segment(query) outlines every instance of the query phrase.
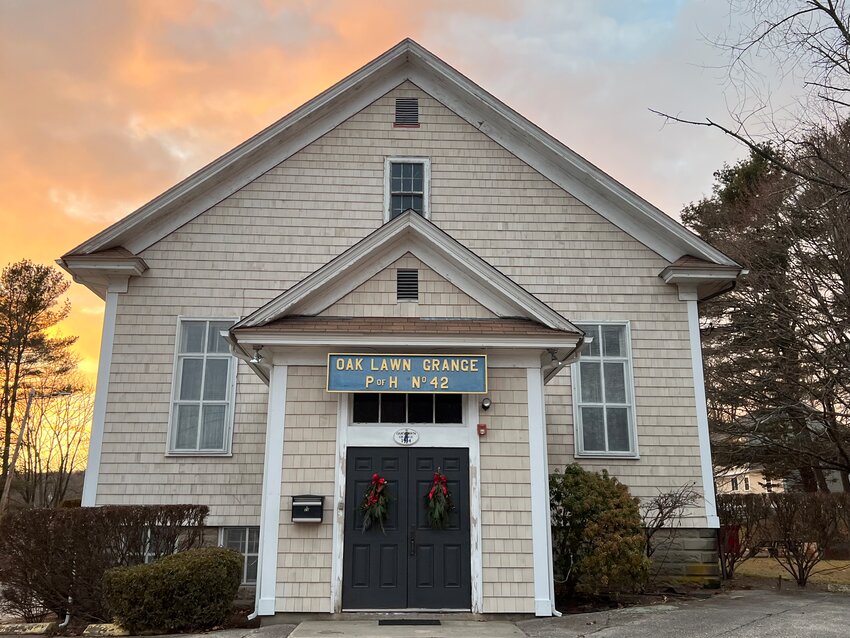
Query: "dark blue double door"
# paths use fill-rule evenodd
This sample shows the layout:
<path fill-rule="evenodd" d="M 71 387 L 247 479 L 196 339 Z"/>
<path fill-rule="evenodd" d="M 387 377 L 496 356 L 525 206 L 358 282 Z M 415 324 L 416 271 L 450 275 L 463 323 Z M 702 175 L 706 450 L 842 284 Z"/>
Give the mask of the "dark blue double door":
<path fill-rule="evenodd" d="M 457 448 L 347 448 L 343 586 L 343 609 L 470 609 L 471 591 L 469 507 L 469 471 L 468 450 Z M 390 499 L 388 518 L 383 529 L 377 524 L 364 532 L 360 504 L 375 472 L 387 480 Z M 454 506 L 448 527 L 434 530 L 428 523 L 426 497 L 438 468 L 445 475 Z"/>

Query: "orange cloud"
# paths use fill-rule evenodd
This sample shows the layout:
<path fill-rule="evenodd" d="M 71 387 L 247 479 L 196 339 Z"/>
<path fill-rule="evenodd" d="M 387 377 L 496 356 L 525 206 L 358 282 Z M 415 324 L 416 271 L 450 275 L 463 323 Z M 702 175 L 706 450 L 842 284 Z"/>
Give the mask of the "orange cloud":
<path fill-rule="evenodd" d="M 31 0 L 0 3 L 0 266 L 22 258 L 48 263 L 334 83 L 403 38 L 413 37 L 616 176 L 626 178 L 648 197 L 667 188 L 666 199 L 676 205 L 699 196 L 695 183 L 707 188 L 713 170 L 729 157 L 729 143 L 714 144 L 702 130 L 686 142 L 687 130 L 658 131 L 660 124 L 645 108 L 681 104 L 681 100 L 660 98 L 665 90 L 686 95 L 701 113 L 718 112 L 694 86 L 695 76 L 683 51 L 697 36 L 680 35 L 665 45 L 662 35 L 675 16 L 662 15 L 649 45 L 657 54 L 604 66 L 620 43 L 639 53 L 632 42 L 642 42 L 655 14 L 630 22 L 609 15 L 594 0 L 575 0 L 567 7 L 541 0 L 325 0 L 319 3 L 306 0 L 77 0 L 70 2 Z M 102 318 L 91 311 L 103 303 L 77 284 L 69 291 L 74 310 L 63 330 L 80 336 L 77 347 L 85 372 L 95 372 Z M 709 3 L 687 3 L 690 13 L 680 24 L 698 25 Z M 653 2 L 628 7 L 635 14 Z M 678 4 L 657 2 L 661 10 Z"/>

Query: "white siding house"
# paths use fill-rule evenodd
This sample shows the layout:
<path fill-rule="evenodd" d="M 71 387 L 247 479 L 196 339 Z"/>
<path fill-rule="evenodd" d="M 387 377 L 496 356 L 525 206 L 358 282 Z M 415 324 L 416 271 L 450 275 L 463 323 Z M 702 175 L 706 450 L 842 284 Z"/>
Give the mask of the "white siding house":
<path fill-rule="evenodd" d="M 683 517 L 683 527 L 704 531 L 717 527 L 700 354 L 698 301 L 730 287 L 742 271 L 738 265 L 409 39 L 63 257 L 61 265 L 107 301 L 94 423 L 83 505 L 193 502 L 210 505 L 209 524 L 221 528 L 221 540 L 246 554 L 246 582 L 256 582 L 258 614 L 387 608 L 552 614 L 554 605 L 548 511 L 548 470 L 576 461 L 591 469 L 607 469 L 641 498 L 691 482 L 704 493 L 704 502 Z M 437 359 L 486 356 L 485 387 L 463 395 L 450 382 L 430 393 L 389 386 L 378 396 L 366 389 L 331 393 L 335 372 L 327 363 L 334 352 L 372 359 L 403 356 Z M 436 469 L 446 474 L 459 506 L 444 534 L 421 526 L 420 477 Z M 383 535 L 357 526 L 362 474 L 391 476 L 393 517 Z M 293 496 L 324 496 L 322 523 L 293 522 Z M 412 430 L 413 445 L 399 445 L 396 434 Z"/>

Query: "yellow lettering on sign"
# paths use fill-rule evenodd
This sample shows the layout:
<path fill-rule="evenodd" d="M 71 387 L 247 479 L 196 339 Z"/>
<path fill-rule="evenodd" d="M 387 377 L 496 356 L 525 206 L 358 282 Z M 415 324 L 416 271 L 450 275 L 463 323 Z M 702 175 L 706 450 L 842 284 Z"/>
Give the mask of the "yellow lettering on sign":
<path fill-rule="evenodd" d="M 395 376 L 390 376 L 389 379 L 389 388 L 391 389 L 395 388 L 396 390 L 398 387 L 398 378 Z"/>
<path fill-rule="evenodd" d="M 411 369 L 411 363 L 410 359 L 404 359 L 402 362 L 402 369 L 406 371 L 410 371 Z"/>
<path fill-rule="evenodd" d="M 421 377 L 417 376 L 412 376 L 411 379 L 411 385 L 412 389 L 419 389 L 420 387 L 421 381 Z"/>
<path fill-rule="evenodd" d="M 345 362 L 342 358 L 337 358 L 335 362 L 335 368 L 340 371 L 344 370 Z"/>
<path fill-rule="evenodd" d="M 367 375 L 365 381 L 365 387 L 368 388 L 374 383 L 375 378 L 371 375 Z"/>
<path fill-rule="evenodd" d="M 478 370 L 478 360 L 474 359 L 469 362 L 470 363 L 470 367 L 469 371 L 473 372 L 477 372 Z"/>

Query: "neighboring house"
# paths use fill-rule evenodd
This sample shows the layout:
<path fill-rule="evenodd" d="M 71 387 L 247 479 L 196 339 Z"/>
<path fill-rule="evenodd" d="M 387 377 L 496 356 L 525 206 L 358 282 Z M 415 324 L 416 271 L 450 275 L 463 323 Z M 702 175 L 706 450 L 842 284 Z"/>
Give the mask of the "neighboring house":
<path fill-rule="evenodd" d="M 575 461 L 592 470 L 606 469 L 643 498 L 693 481 L 706 499 L 683 517 L 682 528 L 710 539 L 717 528 L 698 327 L 698 300 L 731 288 L 742 268 L 411 40 L 407 40 L 63 257 L 59 263 L 107 302 L 84 505 L 193 502 L 210 505 L 209 524 L 246 556 L 245 580 L 256 580 L 258 614 L 369 609 L 444 609 L 552 615 L 554 607 L 547 474 Z M 362 530 L 361 500 L 374 472 L 387 479 L 392 499 L 385 529 Z M 425 497 L 435 471 L 445 473 L 456 506 L 449 528 L 434 531 L 425 520 Z M 325 497 L 322 523 L 294 522 L 314 514 L 292 501 L 303 494 Z"/>
<path fill-rule="evenodd" d="M 785 482 L 780 479 L 767 479 L 760 468 L 750 467 L 739 467 L 719 472 L 715 478 L 717 493 L 749 494 L 747 493 L 759 494 L 785 491 Z"/>

